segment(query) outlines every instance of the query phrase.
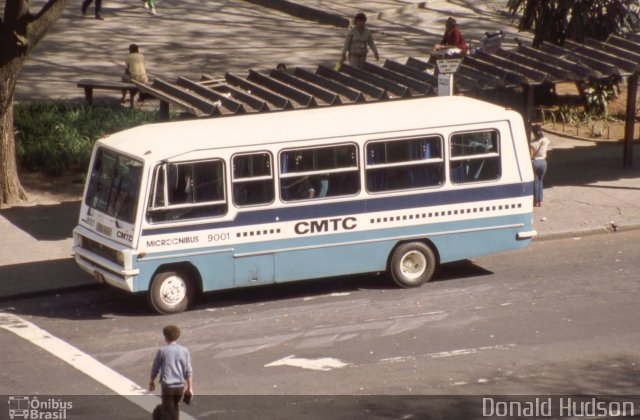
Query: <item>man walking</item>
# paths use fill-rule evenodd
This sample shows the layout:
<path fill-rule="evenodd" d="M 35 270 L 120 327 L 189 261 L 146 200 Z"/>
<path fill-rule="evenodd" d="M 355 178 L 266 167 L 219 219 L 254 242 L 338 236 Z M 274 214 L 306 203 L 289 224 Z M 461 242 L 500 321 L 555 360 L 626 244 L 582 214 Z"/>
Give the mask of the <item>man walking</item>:
<path fill-rule="evenodd" d="M 177 341 L 180 336 L 180 329 L 174 325 L 168 325 L 163 328 L 163 334 L 167 344 L 160 348 L 155 357 L 151 370 L 149 386 L 149 391 L 154 391 L 155 387 L 155 380 L 159 373 L 162 396 L 162 402 L 165 409 L 173 414 L 175 419 L 179 419 L 179 404 L 184 394 L 189 399 L 193 394 L 191 357 L 188 349 L 178 344 Z"/>
<path fill-rule="evenodd" d="M 95 19 L 101 20 L 105 20 L 104 19 L 101 14 L 101 8 L 102 0 L 95 0 Z M 84 0 L 81 7 L 82 14 L 85 15 L 87 14 L 87 10 L 93 0 Z"/>

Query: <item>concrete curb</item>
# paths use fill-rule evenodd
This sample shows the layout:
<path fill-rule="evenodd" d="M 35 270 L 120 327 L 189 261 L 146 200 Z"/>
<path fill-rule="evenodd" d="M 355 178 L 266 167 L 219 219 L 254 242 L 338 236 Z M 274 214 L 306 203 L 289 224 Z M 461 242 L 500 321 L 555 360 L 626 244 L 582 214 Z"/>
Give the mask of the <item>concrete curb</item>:
<path fill-rule="evenodd" d="M 328 24 L 344 28 L 348 27 L 350 23 L 349 19 L 339 15 L 299 4 L 286 0 L 244 0 L 244 1 L 268 8 L 277 10 L 302 19 Z"/>
<path fill-rule="evenodd" d="M 622 225 L 613 227 L 609 226 L 603 226 L 595 228 L 576 229 L 564 231 L 552 232 L 544 234 L 540 234 L 532 240 L 536 241 L 544 241 L 591 236 L 602 234 L 611 234 L 636 230 L 640 230 L 640 224 L 629 224 L 627 225 Z"/>

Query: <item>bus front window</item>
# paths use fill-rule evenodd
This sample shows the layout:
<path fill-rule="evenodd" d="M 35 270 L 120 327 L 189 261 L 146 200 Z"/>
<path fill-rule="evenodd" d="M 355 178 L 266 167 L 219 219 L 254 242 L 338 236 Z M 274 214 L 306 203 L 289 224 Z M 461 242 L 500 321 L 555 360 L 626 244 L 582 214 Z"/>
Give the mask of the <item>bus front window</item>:
<path fill-rule="evenodd" d="M 142 170 L 142 163 L 131 158 L 106 149 L 101 148 L 97 150 L 90 176 L 85 202 L 89 207 L 112 216 L 118 221 L 122 221 L 130 224 L 134 223 Z"/>

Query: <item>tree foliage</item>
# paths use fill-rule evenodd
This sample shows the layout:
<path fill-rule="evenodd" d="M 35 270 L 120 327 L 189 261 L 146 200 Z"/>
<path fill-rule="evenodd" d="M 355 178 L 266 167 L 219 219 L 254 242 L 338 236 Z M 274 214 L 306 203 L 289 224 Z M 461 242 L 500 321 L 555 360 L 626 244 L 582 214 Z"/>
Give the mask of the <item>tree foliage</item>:
<path fill-rule="evenodd" d="M 4 0 L 4 12 L 0 19 L 0 204 L 12 202 L 26 197 L 18 178 L 15 151 L 15 143 L 13 123 L 13 104 L 15 88 L 21 68 L 31 51 L 45 35 L 60 16 L 70 0 L 47 0 L 36 13 L 31 13 L 29 6 L 29 0 Z"/>
<path fill-rule="evenodd" d="M 543 42 L 549 42 L 554 44 L 563 45 L 565 38 L 581 42 L 587 37 L 604 40 L 613 33 L 624 34 L 637 31 L 639 27 L 638 8 L 638 0 L 509 0 L 507 6 L 510 13 L 519 20 L 519 29 L 524 31 L 533 30 L 534 34 L 533 46 L 537 47 Z"/>

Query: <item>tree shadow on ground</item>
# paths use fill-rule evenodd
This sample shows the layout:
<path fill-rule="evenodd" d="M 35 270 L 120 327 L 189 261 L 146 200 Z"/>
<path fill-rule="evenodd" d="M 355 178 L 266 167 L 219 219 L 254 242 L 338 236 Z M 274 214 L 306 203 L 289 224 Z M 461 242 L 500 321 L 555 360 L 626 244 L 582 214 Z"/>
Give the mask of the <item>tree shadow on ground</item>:
<path fill-rule="evenodd" d="M 16 206 L 9 208 L 0 210 L 0 217 L 4 217 L 12 224 L 28 234 L 38 241 L 56 241 L 71 238 L 73 229 L 77 226 L 80 205 L 80 201 L 69 201 L 56 204 L 45 204 L 30 206 Z"/>
<path fill-rule="evenodd" d="M 622 143 L 599 142 L 594 145 L 590 143 L 572 148 L 558 148 L 549 151 L 547 156 L 548 168 L 544 180 L 544 188 L 556 186 L 582 186 L 595 183 L 640 178 L 640 144 L 634 144 L 635 164 L 632 169 L 623 169 L 623 147 Z M 625 188 L 640 189 L 640 184 L 636 187 L 610 187 L 613 188 Z"/>
<path fill-rule="evenodd" d="M 50 260 L 0 266 L 0 277 L 1 281 L 0 300 L 6 300 L 19 296 L 23 298 L 41 295 L 47 295 L 67 293 L 72 289 L 93 284 L 88 274 L 83 273 L 72 258 L 64 258 L 66 259 Z"/>

